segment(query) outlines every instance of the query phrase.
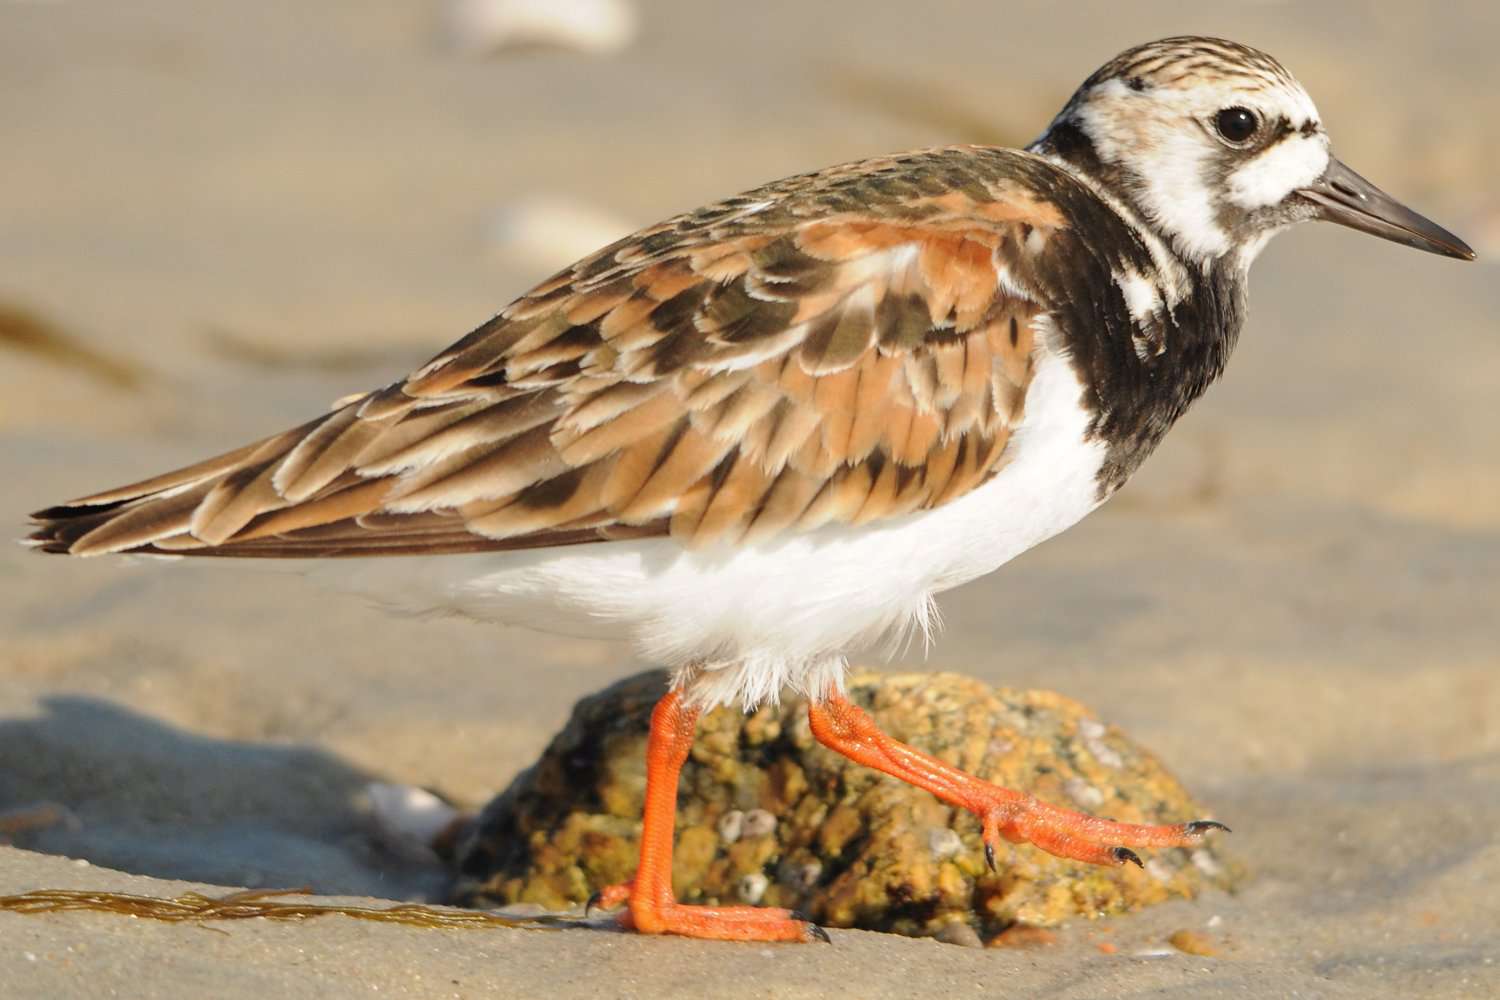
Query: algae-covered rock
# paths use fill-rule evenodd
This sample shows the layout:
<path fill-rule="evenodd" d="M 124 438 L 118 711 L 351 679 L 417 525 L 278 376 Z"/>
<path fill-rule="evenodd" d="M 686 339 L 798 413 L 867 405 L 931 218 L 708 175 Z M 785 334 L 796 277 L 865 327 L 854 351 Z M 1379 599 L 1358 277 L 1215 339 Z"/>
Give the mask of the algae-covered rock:
<path fill-rule="evenodd" d="M 1228 888 L 1237 876 L 1214 836 L 1202 847 L 1145 852 L 1146 866 L 1099 867 L 1055 858 L 1027 845 L 1002 845 L 996 873 L 986 869 L 978 820 L 923 791 L 848 761 L 814 741 L 800 699 L 745 714 L 728 707 L 705 715 L 680 785 L 674 884 L 680 900 L 701 903 L 750 903 L 800 909 L 820 924 L 955 938 L 962 923 L 986 939 L 1012 925 L 1053 926 L 1073 917 L 1115 913 L 1176 897 L 1193 897 L 1208 883 Z M 644 750 L 651 707 L 665 688 L 666 674 L 649 671 L 583 700 L 539 761 L 487 806 L 456 849 L 455 901 L 482 906 L 528 902 L 559 908 L 581 903 L 602 886 L 627 880 L 634 872 L 645 779 Z M 1000 690 L 959 675 L 858 673 L 850 678 L 848 693 L 888 733 L 981 777 L 1062 805 L 1129 822 L 1177 822 L 1208 816 L 1156 759 L 1076 702 L 1052 692 Z"/>

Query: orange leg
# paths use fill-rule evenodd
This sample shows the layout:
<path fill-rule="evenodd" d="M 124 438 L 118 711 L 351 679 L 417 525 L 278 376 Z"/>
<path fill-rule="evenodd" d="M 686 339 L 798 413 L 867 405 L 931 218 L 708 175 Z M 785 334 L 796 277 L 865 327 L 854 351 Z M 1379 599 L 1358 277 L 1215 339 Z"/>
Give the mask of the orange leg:
<path fill-rule="evenodd" d="M 790 941 L 829 940 L 820 927 L 795 917 L 789 910 L 743 906 L 723 907 L 686 906 L 677 902 L 672 891 L 672 856 L 679 773 L 692 745 L 700 709 L 685 705 L 678 691 L 669 691 L 653 710 L 647 748 L 647 782 L 638 871 L 632 882 L 602 889 L 589 904 L 611 906 L 629 903 L 620 923 L 643 933 L 656 934 L 667 933 L 702 938 L 749 941 Z"/>
<path fill-rule="evenodd" d="M 1178 847 L 1195 845 L 1210 829 L 1229 829 L 1210 819 L 1171 825 L 1126 824 L 1098 818 L 1041 802 L 1033 796 L 992 785 L 898 741 L 881 732 L 867 713 L 837 693 L 821 703 L 810 703 L 809 716 L 813 735 L 826 746 L 855 761 L 925 789 L 951 805 L 969 810 L 980 817 L 987 861 L 993 869 L 995 849 L 1001 836 L 1014 843 L 1030 843 L 1055 856 L 1098 864 L 1142 863 L 1130 847 Z"/>

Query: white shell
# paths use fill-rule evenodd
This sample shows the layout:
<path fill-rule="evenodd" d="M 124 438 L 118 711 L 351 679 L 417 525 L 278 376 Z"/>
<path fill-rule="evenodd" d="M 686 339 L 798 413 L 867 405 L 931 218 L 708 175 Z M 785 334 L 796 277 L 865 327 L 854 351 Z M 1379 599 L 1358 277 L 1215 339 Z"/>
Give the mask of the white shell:
<path fill-rule="evenodd" d="M 604 209 L 572 199 L 552 195 L 540 194 L 518 200 L 502 207 L 491 217 L 486 238 L 505 257 L 534 270 L 545 272 L 559 269 L 632 232 L 636 227 L 623 218 Z"/>
<path fill-rule="evenodd" d="M 380 833 L 390 840 L 401 841 L 426 847 L 459 816 L 459 811 L 432 793 L 417 787 L 383 783 L 371 783 L 365 788 L 371 807 L 372 817 Z"/>
<path fill-rule="evenodd" d="M 541 45 L 550 45 L 591 53 L 609 53 L 623 49 L 633 41 L 638 31 L 639 19 L 635 8 L 625 0 L 448 0 L 443 9 L 444 29 L 450 44 L 460 51 L 482 54 L 510 47 Z"/>

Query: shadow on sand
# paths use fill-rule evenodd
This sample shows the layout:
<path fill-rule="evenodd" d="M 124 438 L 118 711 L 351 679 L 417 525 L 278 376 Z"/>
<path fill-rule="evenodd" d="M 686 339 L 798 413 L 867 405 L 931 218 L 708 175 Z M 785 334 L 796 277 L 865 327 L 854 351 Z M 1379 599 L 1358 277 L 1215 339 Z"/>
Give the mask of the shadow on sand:
<path fill-rule="evenodd" d="M 364 789 L 375 777 L 322 750 L 305 746 L 239 742 L 194 735 L 99 698 L 72 695 L 44 698 L 38 717 L 0 720 L 0 811 L 48 801 L 60 804 L 77 819 L 17 835 L 17 846 L 145 875 L 248 887 L 307 887 L 322 894 L 356 894 L 398 898 L 431 898 L 440 892 L 444 875 L 437 865 L 392 856 L 372 843 Z"/>

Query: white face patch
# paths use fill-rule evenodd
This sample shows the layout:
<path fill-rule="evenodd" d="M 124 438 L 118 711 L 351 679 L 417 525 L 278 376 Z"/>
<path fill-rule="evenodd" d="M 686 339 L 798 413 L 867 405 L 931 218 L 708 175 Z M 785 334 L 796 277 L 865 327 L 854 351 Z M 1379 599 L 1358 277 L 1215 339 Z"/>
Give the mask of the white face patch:
<path fill-rule="evenodd" d="M 1125 168 L 1131 199 L 1152 226 L 1169 238 L 1177 253 L 1205 265 L 1231 251 L 1240 235 L 1227 233 L 1222 222 L 1222 209 L 1229 204 L 1246 211 L 1278 203 L 1292 191 L 1311 182 L 1327 168 L 1327 138 L 1320 133 L 1303 135 L 1300 128 L 1317 120 L 1317 111 L 1303 89 L 1290 80 L 1207 77 L 1187 82 L 1133 88 L 1117 77 L 1095 85 L 1068 109 L 1068 117 L 1086 133 L 1101 161 Z M 1219 111 L 1232 107 L 1246 107 L 1266 121 L 1286 122 L 1295 131 L 1259 155 L 1253 156 L 1222 180 L 1217 167 L 1228 156 L 1237 156 L 1217 134 L 1213 122 Z"/>
<path fill-rule="evenodd" d="M 1228 197 L 1232 203 L 1243 209 L 1252 210 L 1278 204 L 1294 191 L 1310 184 L 1323 174 L 1329 164 L 1328 139 L 1322 134 L 1307 136 L 1294 133 L 1283 138 L 1232 172 L 1228 179 Z"/>
<path fill-rule="evenodd" d="M 1196 258 L 1219 257 L 1229 249 L 1229 238 L 1217 224 L 1213 204 L 1203 179 L 1205 162 L 1214 151 L 1196 131 L 1182 127 L 1192 122 L 1179 100 L 1145 99 L 1134 93 L 1121 80 L 1113 79 L 1098 86 L 1078 112 L 1079 120 L 1102 160 L 1130 166 L 1141 186 L 1136 198 L 1152 222 L 1175 239 L 1183 253 Z"/>

